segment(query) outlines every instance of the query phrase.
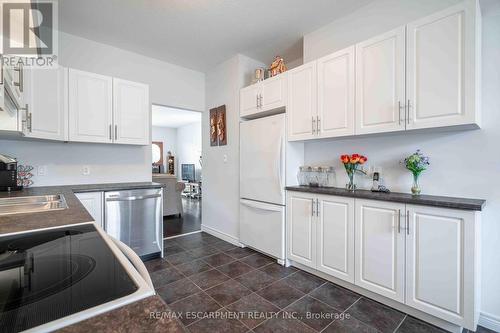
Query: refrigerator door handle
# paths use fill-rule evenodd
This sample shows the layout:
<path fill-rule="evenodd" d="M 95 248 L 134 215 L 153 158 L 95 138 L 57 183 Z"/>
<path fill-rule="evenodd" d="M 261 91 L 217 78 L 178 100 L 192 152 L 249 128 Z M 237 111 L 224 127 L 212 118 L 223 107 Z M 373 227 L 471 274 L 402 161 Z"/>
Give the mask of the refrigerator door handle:
<path fill-rule="evenodd" d="M 261 210 L 273 212 L 282 212 L 283 208 L 284 207 L 276 205 L 270 204 L 268 204 L 256 201 L 241 199 L 240 202 L 241 204 L 246 206 L 257 210 Z"/>
<path fill-rule="evenodd" d="M 283 172 L 284 174 L 283 161 L 284 157 L 283 156 L 283 142 L 284 138 L 283 136 L 280 140 L 279 159 L 279 180 L 280 190 L 282 190 L 284 189 L 283 184 Z"/>

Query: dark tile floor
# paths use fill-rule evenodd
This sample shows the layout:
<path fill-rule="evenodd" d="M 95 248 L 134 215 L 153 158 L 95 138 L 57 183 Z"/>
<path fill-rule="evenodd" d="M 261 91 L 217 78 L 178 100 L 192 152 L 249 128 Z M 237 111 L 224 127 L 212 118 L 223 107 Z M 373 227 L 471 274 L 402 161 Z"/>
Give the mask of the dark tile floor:
<path fill-rule="evenodd" d="M 201 230 L 201 199 L 192 199 L 182 197 L 183 204 L 183 208 L 184 212 L 182 216 L 176 216 L 176 215 L 164 217 L 163 222 L 163 229 L 164 237 L 170 237 L 188 233 Z"/>
<path fill-rule="evenodd" d="M 273 260 L 252 250 L 239 248 L 205 233 L 197 233 L 165 241 L 165 258 L 153 260 L 146 263 L 157 292 L 169 306 L 171 310 L 181 315 L 180 319 L 190 332 L 325 332 L 396 332 L 441 333 L 445 331 L 322 279 L 292 267 L 286 268 L 279 265 Z M 481 327 L 478 332 L 486 333 L 492 332 Z"/>

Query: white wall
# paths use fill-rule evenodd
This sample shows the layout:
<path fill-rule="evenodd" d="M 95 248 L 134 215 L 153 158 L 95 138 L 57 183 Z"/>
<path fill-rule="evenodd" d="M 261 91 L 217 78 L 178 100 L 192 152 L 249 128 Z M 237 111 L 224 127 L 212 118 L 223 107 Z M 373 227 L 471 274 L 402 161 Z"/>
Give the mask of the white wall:
<path fill-rule="evenodd" d="M 423 174 L 421 185 L 424 193 L 429 194 L 478 198 L 486 199 L 487 203 L 483 213 L 482 250 L 482 300 L 481 313 L 500 322 L 500 253 L 498 246 L 500 239 L 500 167 L 498 161 L 498 142 L 500 142 L 500 114 L 497 109 L 500 104 L 500 11 L 483 11 L 483 91 L 483 126 L 482 130 L 425 134 L 414 133 L 316 142 L 306 144 L 306 163 L 315 164 L 334 164 L 337 168 L 338 186 L 344 186 L 346 182 L 345 174 L 338 160 L 340 154 L 358 152 L 368 156 L 370 164 L 382 166 L 386 184 L 394 191 L 410 192 L 411 176 L 398 162 L 417 149 L 421 149 L 430 156 L 431 162 L 429 170 Z M 305 36 L 304 59 L 309 61 L 385 31 L 432 12 L 456 1 L 444 1 L 382 0 L 366 6 L 346 17 Z"/>
<path fill-rule="evenodd" d="M 202 119 L 203 174 L 203 205 L 202 209 L 203 227 L 207 227 L 217 231 L 236 241 L 239 237 L 239 89 L 250 83 L 254 69 L 265 65 L 242 55 L 237 55 L 208 71 L 206 78 L 206 92 L 207 106 Z M 227 122 L 227 131 L 228 145 L 219 147 L 211 147 L 209 137 L 208 110 L 226 104 Z"/>
<path fill-rule="evenodd" d="M 137 181 L 151 181 L 151 146 L 130 146 L 44 142 L 24 141 L 8 141 L 0 140 L 0 153 L 10 154 L 31 165 L 46 165 L 48 172 L 47 176 L 33 178 L 36 186 L 83 183 Z M 127 51 L 64 33 L 60 33 L 59 58 L 60 65 L 145 83 L 150 85 L 151 103 L 201 111 L 205 109 L 205 74 Z M 82 165 L 89 165 L 91 169 L 91 176 L 82 176 Z"/>
<path fill-rule="evenodd" d="M 175 128 L 152 126 L 152 141 L 156 141 L 163 142 L 163 163 L 166 171 L 167 159 L 167 154 L 170 150 L 174 156 L 177 154 L 177 129 Z M 176 175 L 177 173 L 177 169 L 175 169 Z"/>
<path fill-rule="evenodd" d="M 201 122 L 190 124 L 177 128 L 177 162 L 178 178 L 181 179 L 181 164 L 194 164 L 196 171 L 196 180 L 200 180 L 201 174 L 201 166 L 199 162 L 202 151 L 202 127 Z"/>
<path fill-rule="evenodd" d="M 462 0 L 376 0 L 345 16 L 319 29 L 304 36 L 304 63 L 317 59 L 334 51 L 339 50 L 356 43 L 406 24 L 411 21 L 445 8 Z"/>

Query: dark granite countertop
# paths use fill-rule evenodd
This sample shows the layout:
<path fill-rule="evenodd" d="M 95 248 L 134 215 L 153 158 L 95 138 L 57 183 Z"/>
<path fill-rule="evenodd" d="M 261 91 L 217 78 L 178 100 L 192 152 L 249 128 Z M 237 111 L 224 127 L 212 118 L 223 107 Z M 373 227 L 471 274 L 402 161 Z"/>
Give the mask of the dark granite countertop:
<path fill-rule="evenodd" d="M 481 211 L 485 203 L 485 200 L 477 199 L 462 198 L 439 196 L 424 195 L 414 196 L 410 194 L 393 192 L 389 193 L 376 192 L 372 192 L 368 190 L 357 190 L 353 192 L 342 188 L 333 188 L 302 186 L 291 186 L 286 188 L 287 190 L 294 191 L 329 195 L 340 196 L 364 199 L 376 200 L 429 206 L 436 207 L 456 209 L 477 211 Z"/>
<path fill-rule="evenodd" d="M 183 332 L 187 331 L 181 323 L 173 317 L 170 309 L 159 296 L 152 296 L 147 298 L 88 319 L 63 328 L 56 332 L 64 333 L 110 332 Z M 155 313 L 154 317 L 151 313 Z"/>
<path fill-rule="evenodd" d="M 91 216 L 77 198 L 74 193 L 136 189 L 153 188 L 161 188 L 166 185 L 152 182 L 138 182 L 134 183 L 113 183 L 105 184 L 75 185 L 35 187 L 12 192 L 0 192 L 0 198 L 11 197 L 59 194 L 63 194 L 66 200 L 68 207 L 67 209 L 54 211 L 34 213 L 19 214 L 0 216 L 0 235 L 10 233 L 75 224 L 94 221 Z"/>
<path fill-rule="evenodd" d="M 49 212 L 31 213 L 0 216 L 0 234 L 12 233 L 89 222 L 94 220 L 75 195 L 74 193 L 152 188 L 161 188 L 166 185 L 150 182 L 145 183 L 122 183 L 60 186 L 35 187 L 13 192 L 0 192 L 0 198 L 10 197 L 63 194 L 68 205 L 68 209 Z M 154 332 L 185 332 L 184 326 L 177 320 L 164 315 L 159 318 L 151 318 L 151 312 L 169 313 L 171 309 L 157 296 L 153 296 L 71 325 L 60 330 L 62 332 L 137 332 L 141 331 Z"/>

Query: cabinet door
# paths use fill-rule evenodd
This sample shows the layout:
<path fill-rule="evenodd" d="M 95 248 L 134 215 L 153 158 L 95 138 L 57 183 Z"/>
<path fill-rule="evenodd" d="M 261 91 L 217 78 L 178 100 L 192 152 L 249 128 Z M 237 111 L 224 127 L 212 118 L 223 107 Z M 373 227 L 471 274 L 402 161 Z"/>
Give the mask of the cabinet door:
<path fill-rule="evenodd" d="M 314 222 L 315 218 L 315 196 L 307 193 L 292 192 L 288 192 L 287 219 L 287 237 L 288 259 L 292 260 L 310 267 L 316 268 L 316 227 Z"/>
<path fill-rule="evenodd" d="M 354 283 L 354 206 L 355 202 L 353 198 L 348 198 L 318 195 L 319 203 L 319 215 L 317 227 L 317 269 L 323 272 L 349 282 Z"/>
<path fill-rule="evenodd" d="M 111 77 L 70 69 L 69 70 L 69 137 L 70 141 L 105 143 L 109 143 L 113 141 L 112 132 L 113 96 L 112 95 L 113 86 Z"/>
<path fill-rule="evenodd" d="M 350 135 L 354 135 L 355 76 L 354 65 L 355 48 L 353 46 L 325 57 L 318 60 L 318 107 L 319 135 L 324 138 Z"/>
<path fill-rule="evenodd" d="M 261 84 L 255 84 L 248 87 L 244 88 L 240 90 L 240 116 L 245 117 L 254 114 L 258 112 L 259 98 L 261 91 Z"/>
<path fill-rule="evenodd" d="M 149 92 L 149 87 L 145 84 L 118 79 L 113 79 L 113 123 L 114 121 L 113 134 L 114 142 L 121 144 L 128 144 L 147 145 L 151 143 L 150 136 L 150 115 Z"/>
<path fill-rule="evenodd" d="M 34 138 L 53 140 L 68 141 L 67 131 L 68 133 L 68 69 L 60 66 L 56 69 L 51 69 L 31 68 L 25 70 L 26 77 L 25 82 L 26 87 L 25 92 L 25 97 L 28 108 L 27 127 L 26 136 Z"/>
<path fill-rule="evenodd" d="M 317 124 L 317 83 L 316 62 L 312 62 L 293 69 L 288 72 L 288 101 L 287 106 L 288 128 L 288 141 L 316 138 Z"/>
<path fill-rule="evenodd" d="M 404 114 L 404 108 L 405 96 L 405 74 L 404 70 L 405 60 L 405 26 L 356 45 L 356 134 L 362 134 L 384 132 L 400 131 L 405 129 Z"/>
<path fill-rule="evenodd" d="M 397 301 L 404 302 L 404 276 L 405 254 L 405 234 L 401 224 L 401 216 L 404 212 L 405 205 L 378 201 L 356 200 L 355 225 L 355 261 L 356 265 L 355 274 L 355 284 L 366 289 Z"/>
<path fill-rule="evenodd" d="M 261 84 L 261 95 L 262 93 L 261 102 L 261 107 L 262 111 L 267 111 L 271 110 L 285 107 L 286 102 L 287 76 L 286 74 L 282 74 L 275 77 L 265 80 Z"/>
<path fill-rule="evenodd" d="M 75 193 L 75 195 L 83 205 L 99 226 L 103 227 L 103 192 L 89 192 L 87 193 Z"/>
<path fill-rule="evenodd" d="M 475 70 L 475 63 L 481 60 L 475 58 L 476 24 L 474 14 L 475 8 L 468 9 L 464 3 L 411 23 L 407 27 L 407 90 L 409 106 L 409 116 L 407 128 L 411 129 L 460 125 L 477 123 L 476 115 L 475 92 L 476 87 Z"/>
<path fill-rule="evenodd" d="M 475 240 L 475 229 L 480 221 L 475 221 L 475 212 L 462 211 L 429 207 L 408 205 L 409 228 L 407 238 L 406 304 L 420 310 L 440 318 L 468 328 L 473 329 L 474 313 L 474 281 L 474 275 L 476 270 L 474 258 Z"/>

